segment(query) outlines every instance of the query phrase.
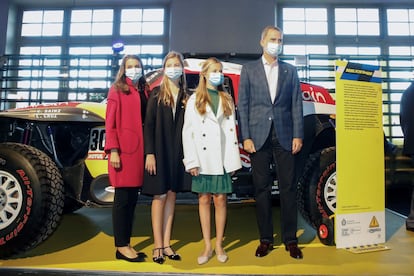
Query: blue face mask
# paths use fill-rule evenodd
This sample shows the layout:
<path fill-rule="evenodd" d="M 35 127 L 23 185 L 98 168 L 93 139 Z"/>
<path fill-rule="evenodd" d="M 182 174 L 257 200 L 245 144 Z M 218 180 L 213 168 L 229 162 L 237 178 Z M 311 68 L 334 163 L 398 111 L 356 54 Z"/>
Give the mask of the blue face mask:
<path fill-rule="evenodd" d="M 219 85 L 223 84 L 224 79 L 224 75 L 222 73 L 218 72 L 211 72 L 208 79 L 211 85 L 215 86 L 219 86 Z"/>
<path fill-rule="evenodd" d="M 137 82 L 142 76 L 142 69 L 140 68 L 127 68 L 125 71 L 125 76 L 129 78 L 132 82 Z"/>
<path fill-rule="evenodd" d="M 178 79 L 182 75 L 183 71 L 181 67 L 168 67 L 164 69 L 164 73 L 169 79 L 174 80 Z"/>

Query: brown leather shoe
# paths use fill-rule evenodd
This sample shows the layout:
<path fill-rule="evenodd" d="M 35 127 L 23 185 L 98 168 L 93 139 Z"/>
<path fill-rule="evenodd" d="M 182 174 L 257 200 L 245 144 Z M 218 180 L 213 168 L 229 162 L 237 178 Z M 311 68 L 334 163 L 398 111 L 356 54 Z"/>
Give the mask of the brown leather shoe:
<path fill-rule="evenodd" d="M 268 242 L 260 242 L 260 244 L 257 248 L 255 255 L 257 257 L 263 257 L 267 255 L 272 249 L 273 251 L 273 244 Z"/>
<path fill-rule="evenodd" d="M 303 255 L 300 249 L 296 243 L 292 243 L 285 246 L 286 251 L 289 251 L 291 257 L 297 259 L 302 259 L 303 257 Z"/>

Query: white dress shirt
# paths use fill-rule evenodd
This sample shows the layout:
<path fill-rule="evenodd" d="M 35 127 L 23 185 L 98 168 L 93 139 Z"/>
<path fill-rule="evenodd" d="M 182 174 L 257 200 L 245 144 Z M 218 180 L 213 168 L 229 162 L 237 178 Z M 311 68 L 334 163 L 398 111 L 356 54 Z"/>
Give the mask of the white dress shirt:
<path fill-rule="evenodd" d="M 273 103 L 275 99 L 277 91 L 278 75 L 278 63 L 276 59 L 273 63 L 268 63 L 264 57 L 262 55 L 262 59 L 265 71 L 268 84 L 271 101 Z"/>

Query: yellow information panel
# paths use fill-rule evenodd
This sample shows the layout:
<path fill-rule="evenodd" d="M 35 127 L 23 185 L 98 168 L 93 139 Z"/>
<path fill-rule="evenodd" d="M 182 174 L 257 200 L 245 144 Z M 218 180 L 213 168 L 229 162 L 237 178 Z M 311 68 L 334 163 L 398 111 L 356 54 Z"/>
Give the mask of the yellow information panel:
<path fill-rule="evenodd" d="M 335 76 L 336 84 L 336 127 L 337 199 L 335 227 L 335 240 L 337 248 L 346 248 L 355 246 L 380 244 L 385 242 L 385 192 L 384 169 L 384 140 L 382 120 L 382 99 L 381 72 L 379 66 L 367 65 L 337 60 Z"/>

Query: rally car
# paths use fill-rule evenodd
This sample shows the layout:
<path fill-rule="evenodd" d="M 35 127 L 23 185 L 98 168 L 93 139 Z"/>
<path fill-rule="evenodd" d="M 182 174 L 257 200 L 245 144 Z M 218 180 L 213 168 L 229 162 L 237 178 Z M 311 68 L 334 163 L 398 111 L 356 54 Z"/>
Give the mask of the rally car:
<path fill-rule="evenodd" d="M 0 258 L 5 258 L 34 247 L 48 238 L 58 226 L 63 214 L 74 211 L 84 206 L 111 206 L 113 199 L 113 193 L 107 173 L 107 157 L 103 150 L 105 141 L 105 103 L 79 102 L 60 102 L 7 110 L 0 113 Z M 335 102 L 326 88 L 305 83 L 301 83 L 305 121 L 305 131 L 304 146 L 298 157 L 299 162 L 298 177 L 297 181 L 299 210 L 307 222 L 319 229 L 318 234 L 322 242 L 332 245 L 333 233 L 326 221 L 335 211 L 336 203 L 335 120 Z M 233 178 L 234 193 L 230 197 L 235 198 L 252 198 L 254 194 L 251 178 L 250 158 L 240 145 L 240 155 L 243 167 Z M 238 89 L 241 68 L 240 64 L 224 62 L 225 88 L 233 97 L 237 107 Z M 185 71 L 190 94 L 197 86 L 202 59 L 185 59 Z M 160 85 L 162 70 L 156 70 L 145 75 L 151 88 Z M 274 174 L 273 195 L 278 194 L 277 176 L 273 166 L 269 168 Z"/>

